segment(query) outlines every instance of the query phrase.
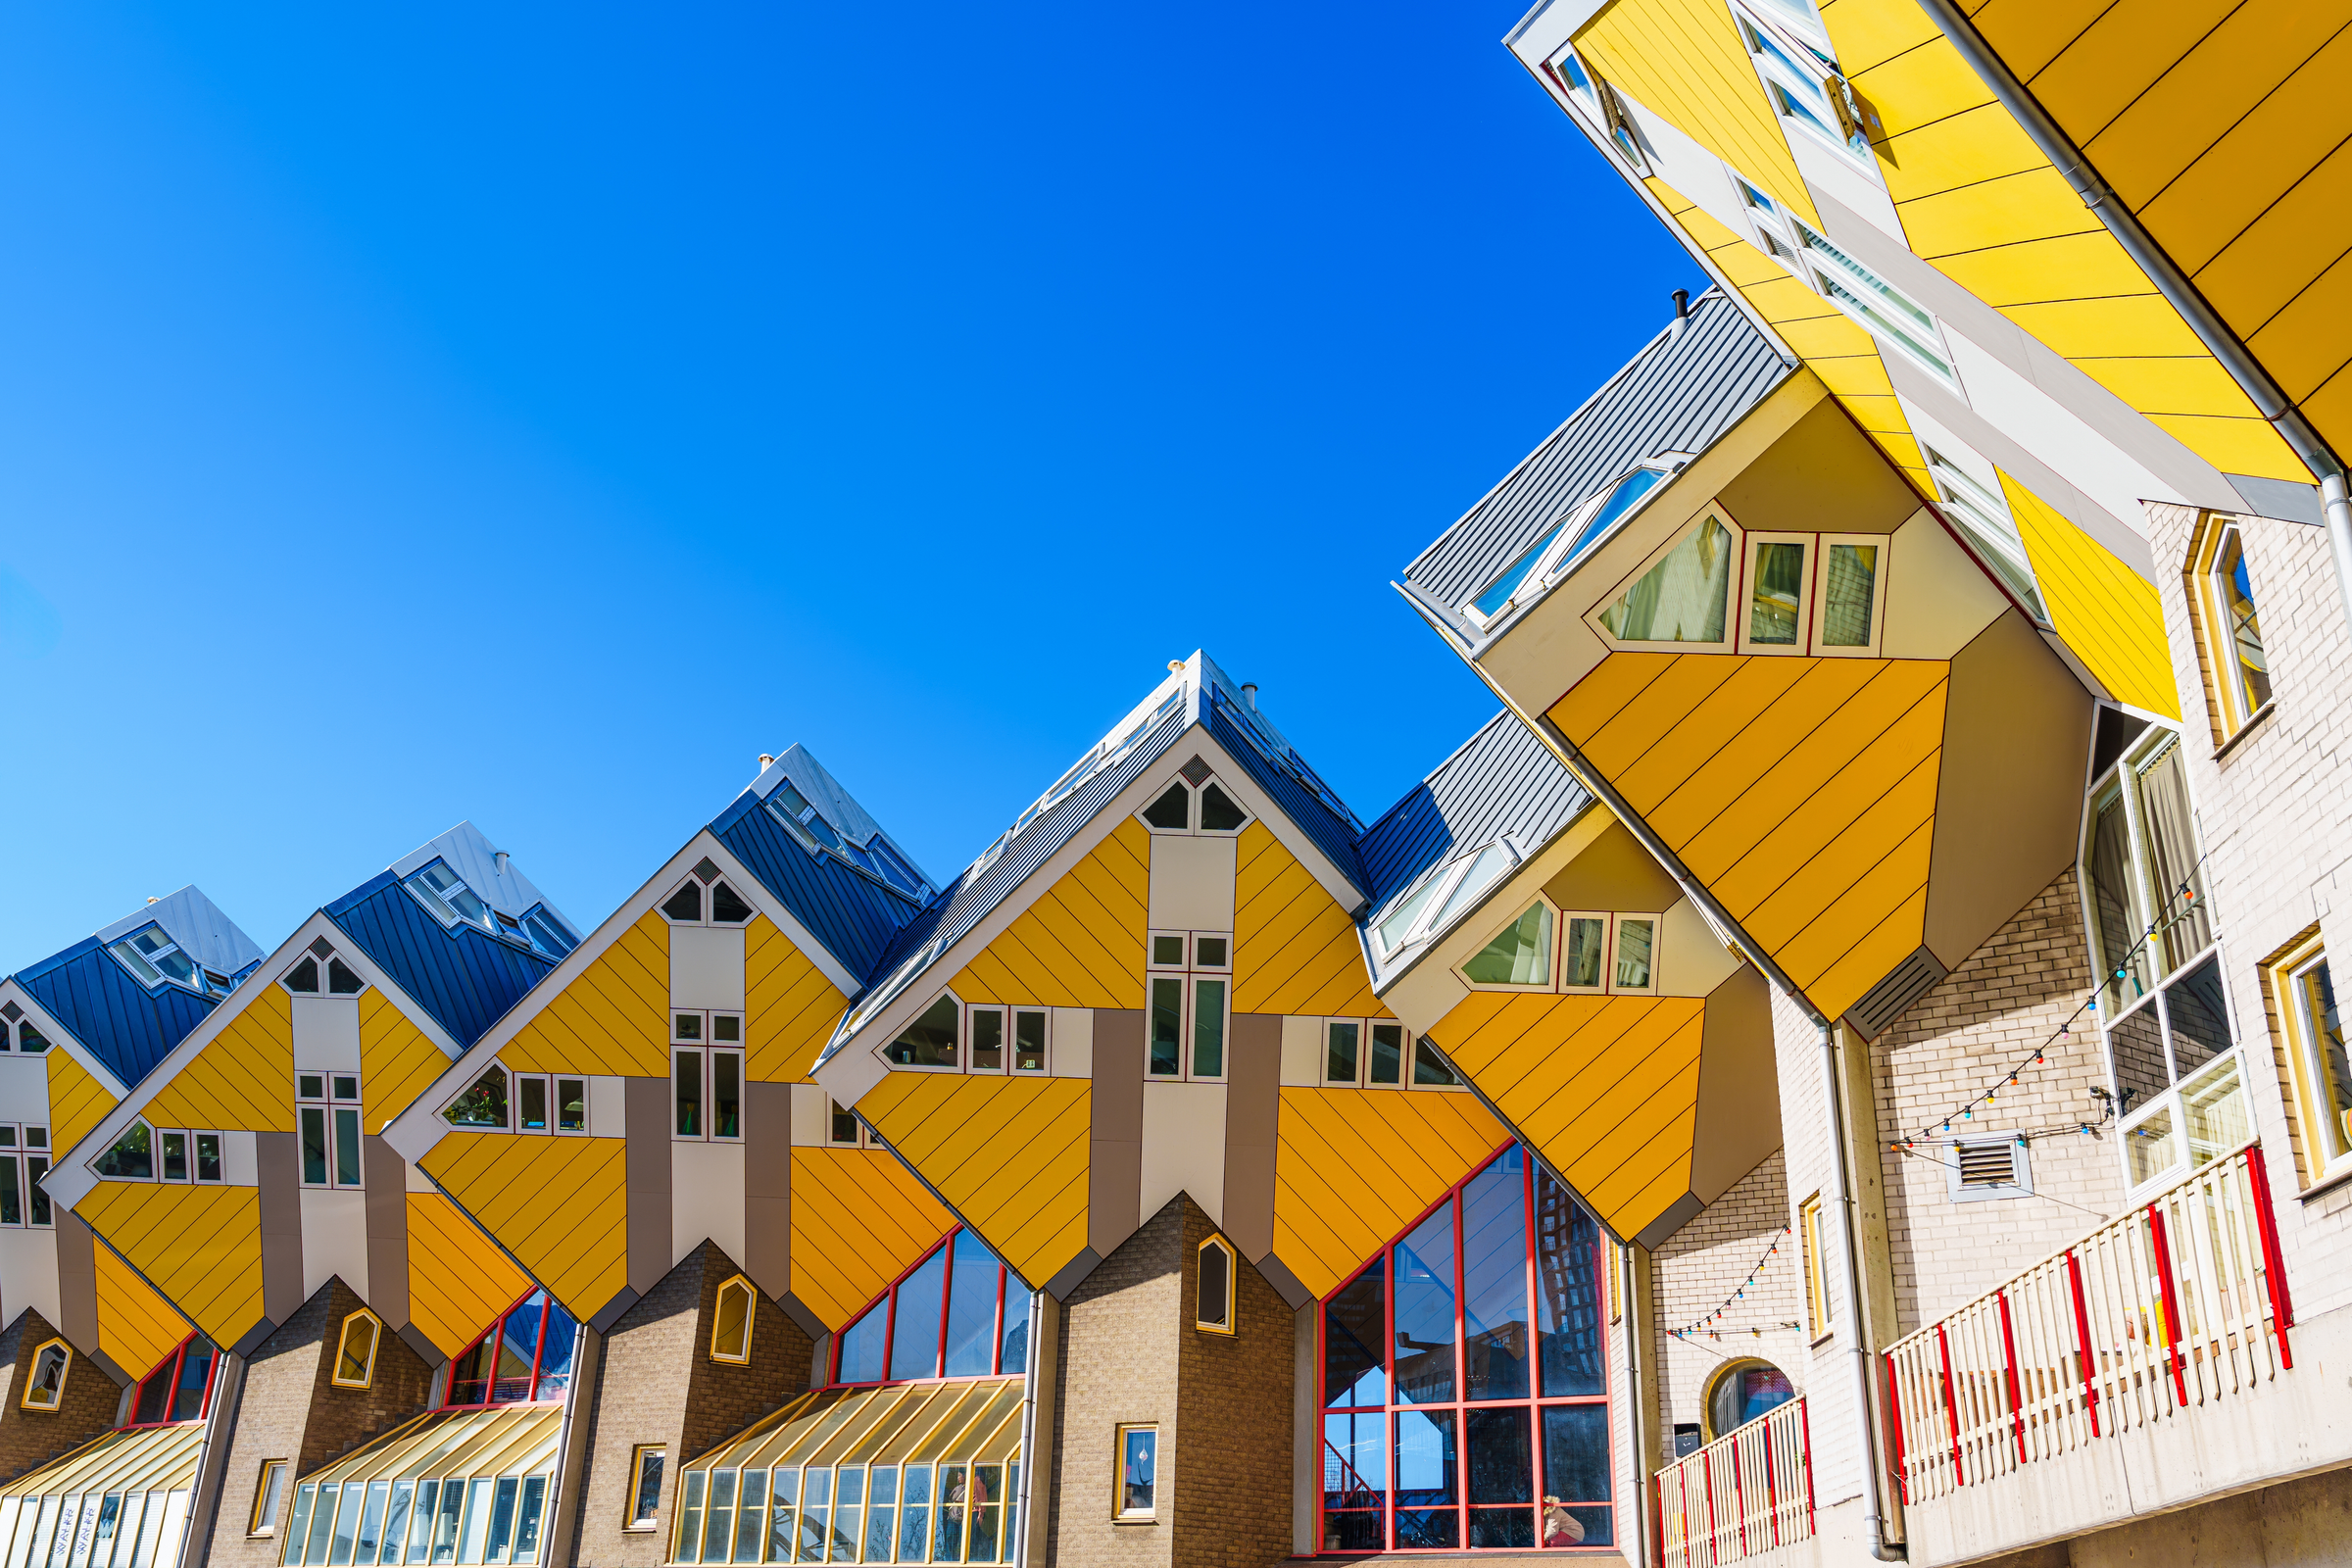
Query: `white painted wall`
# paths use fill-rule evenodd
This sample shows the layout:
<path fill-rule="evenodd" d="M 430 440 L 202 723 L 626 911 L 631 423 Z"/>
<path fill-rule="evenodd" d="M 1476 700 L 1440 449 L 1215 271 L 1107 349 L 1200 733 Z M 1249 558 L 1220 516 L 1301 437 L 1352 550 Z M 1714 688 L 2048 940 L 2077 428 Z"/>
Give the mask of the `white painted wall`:
<path fill-rule="evenodd" d="M 10 1054 L 0 1056 L 0 1120 L 47 1125 L 51 1120 L 46 1056 L 27 1057 Z"/>
<path fill-rule="evenodd" d="M 364 1299 L 370 1295 L 368 1265 L 366 1200 L 364 1192 L 353 1190 L 332 1191 L 304 1188 L 300 1194 L 304 1274 L 303 1294 L 306 1299 L 331 1277 L 337 1275 Z"/>
<path fill-rule="evenodd" d="M 670 931 L 670 988 L 674 1007 L 742 1010 L 745 1005 L 744 955 L 746 938 L 743 929 L 673 926 Z"/>
<path fill-rule="evenodd" d="M 745 1251 L 745 1152 L 742 1144 L 672 1142 L 672 1199 L 671 1260 L 673 1267 L 706 1239 L 713 1240 L 731 1258 L 741 1261 Z"/>
<path fill-rule="evenodd" d="M 1154 834 L 1152 846 L 1148 924 L 1160 929 L 1225 931 L 1232 930 L 1238 839 Z"/>
<path fill-rule="evenodd" d="M 1178 1192 L 1186 1192 L 1213 1222 L 1222 1225 L 1227 1087 L 1221 1084 L 1147 1083 L 1144 1087 L 1141 1214 L 1147 1221 Z"/>
<path fill-rule="evenodd" d="M 34 1307 L 53 1327 L 61 1321 L 59 1272 L 54 1230 L 0 1230 L 0 1313 L 12 1322 L 24 1307 Z"/>
<path fill-rule="evenodd" d="M 1055 1007 L 1050 1021 L 1049 1065 L 1051 1076 L 1092 1079 L 1093 1071 L 1092 1055 L 1093 1014 L 1092 1008 L 1071 1008 Z"/>
<path fill-rule="evenodd" d="M 361 1063 L 357 998 L 327 997 L 296 997 L 291 1000 L 291 1022 L 295 1062 L 298 1068 L 359 1072 Z M 290 1098 L 293 1086 L 286 1086 Z"/>
<path fill-rule="evenodd" d="M 623 1137 L 626 1131 L 625 1078 L 614 1075 L 597 1075 L 588 1080 L 589 1131 L 595 1136 Z"/>
<path fill-rule="evenodd" d="M 1282 1021 L 1280 1084 L 1287 1087 L 1311 1087 L 1320 1084 L 1324 1019 L 1318 1018 L 1285 1016 Z"/>
<path fill-rule="evenodd" d="M 790 1086 L 791 1098 L 790 1140 L 793 1147 L 823 1147 L 828 1141 L 829 1097 L 821 1087 L 811 1084 L 794 1084 Z"/>
<path fill-rule="evenodd" d="M 257 1135 L 250 1131 L 229 1130 L 221 1133 L 223 1180 L 225 1184 L 258 1187 L 258 1152 Z"/>

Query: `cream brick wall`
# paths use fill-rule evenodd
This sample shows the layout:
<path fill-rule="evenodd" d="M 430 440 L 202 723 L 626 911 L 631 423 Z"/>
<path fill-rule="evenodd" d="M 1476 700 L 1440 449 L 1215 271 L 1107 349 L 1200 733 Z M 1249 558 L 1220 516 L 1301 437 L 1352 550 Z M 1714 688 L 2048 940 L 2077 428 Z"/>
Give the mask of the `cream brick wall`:
<path fill-rule="evenodd" d="M 2265 1148 L 2296 1314 L 2304 1319 L 2352 1300 L 2352 1187 L 2301 1200 L 2306 1178 L 2298 1159 L 2299 1129 L 2290 1124 L 2288 1070 L 2266 1016 L 2259 965 L 2317 922 L 2330 947 L 2352 955 L 2352 645 L 2323 528 L 2252 518 L 2240 529 L 2273 681 L 2274 709 L 2220 755 L 2187 589 L 2181 574 L 2199 515 L 2187 508 L 2151 504 L 2147 510 L 2182 710 L 2189 783 L 2207 859 L 2207 882 L 2237 1030 L 2243 1044 L 2251 1104 Z"/>
<path fill-rule="evenodd" d="M 1804 1321 L 1795 1235 L 1783 1233 L 1790 1219 L 1785 1153 L 1776 1152 L 1656 1250 L 1653 1331 L 1661 1372 L 1661 1430 L 1669 1435 L 1677 1423 L 1704 1424 L 1703 1405 L 1708 1382 L 1726 1362 L 1752 1357 L 1766 1360 L 1785 1370 L 1801 1395 L 1807 1374 L 1804 1331 L 1782 1326 Z M 1673 1332 L 1722 1305 L 1777 1241 L 1781 1248 L 1719 1324 L 1682 1340 Z"/>

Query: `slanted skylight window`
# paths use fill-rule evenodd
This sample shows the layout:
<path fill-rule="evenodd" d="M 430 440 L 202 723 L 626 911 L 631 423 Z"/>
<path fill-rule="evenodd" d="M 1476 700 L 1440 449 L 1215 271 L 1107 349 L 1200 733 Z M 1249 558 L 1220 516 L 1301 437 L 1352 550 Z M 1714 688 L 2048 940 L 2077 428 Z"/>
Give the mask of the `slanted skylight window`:
<path fill-rule="evenodd" d="M 531 944 L 546 956 L 560 958 L 576 947 L 578 939 L 562 920 L 542 904 L 526 911 L 521 922 L 521 927 Z"/>
<path fill-rule="evenodd" d="M 1497 840 L 1452 861 L 1429 878 L 1375 927 L 1375 934 L 1384 957 L 1434 934 L 1466 910 L 1501 876 L 1518 863 L 1519 854 L 1507 840 Z"/>
<path fill-rule="evenodd" d="M 1581 502 L 1560 524 L 1546 533 L 1470 604 L 1472 614 L 1482 624 L 1492 624 L 1530 589 L 1547 584 L 1566 572 L 1639 507 L 1659 486 L 1689 460 L 1681 454 L 1670 454 L 1650 460 Z"/>
<path fill-rule="evenodd" d="M 1624 643 L 1724 643 L 1733 545 L 1732 533 L 1715 516 L 1707 516 L 1600 614 L 1600 623 L 1611 636 Z"/>
<path fill-rule="evenodd" d="M 786 826 L 810 854 L 827 853 L 910 898 L 921 898 L 928 890 L 928 883 L 903 857 L 892 851 L 877 832 L 863 847 L 844 837 L 813 804 L 786 776 L 773 788 L 765 803 L 770 814 Z"/>
<path fill-rule="evenodd" d="M 150 991 L 169 981 L 203 994 L 206 989 L 199 965 L 171 939 L 160 925 L 152 923 L 109 944 L 109 951 Z"/>
<path fill-rule="evenodd" d="M 463 921 L 494 934 L 498 928 L 487 904 L 464 882 L 445 861 L 436 859 L 404 878 L 404 884 L 446 928 Z"/>
<path fill-rule="evenodd" d="M 2004 496 L 1984 485 L 1945 456 L 1923 443 L 1922 449 L 1930 475 L 1936 482 L 1943 515 L 1958 526 L 1977 555 L 1994 572 L 2036 619 L 2048 625 L 2049 617 L 2038 591 L 2033 565 Z"/>

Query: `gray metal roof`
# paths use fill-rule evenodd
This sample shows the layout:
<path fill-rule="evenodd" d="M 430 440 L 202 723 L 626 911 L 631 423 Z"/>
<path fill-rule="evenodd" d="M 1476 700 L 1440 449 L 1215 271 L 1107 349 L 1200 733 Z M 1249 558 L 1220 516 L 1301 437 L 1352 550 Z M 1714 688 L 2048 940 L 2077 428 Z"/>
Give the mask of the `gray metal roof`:
<path fill-rule="evenodd" d="M 1708 447 L 1793 371 L 1775 348 L 1718 288 L 1709 290 L 1692 303 L 1690 317 L 1653 339 L 1487 495 L 1405 568 L 1406 590 L 1469 641 L 1480 636 L 1460 609 L 1587 498 L 1661 452 L 1698 453 Z"/>

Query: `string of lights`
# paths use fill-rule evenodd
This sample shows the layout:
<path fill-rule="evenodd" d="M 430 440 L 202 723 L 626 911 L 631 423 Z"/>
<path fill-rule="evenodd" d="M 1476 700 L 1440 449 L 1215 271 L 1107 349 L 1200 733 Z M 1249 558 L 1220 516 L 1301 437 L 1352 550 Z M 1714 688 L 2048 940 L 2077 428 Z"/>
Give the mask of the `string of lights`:
<path fill-rule="evenodd" d="M 1670 1333 L 1676 1338 L 1690 1338 L 1701 1330 L 1713 1330 L 1735 1303 L 1744 1298 L 1745 1291 L 1755 1283 L 1782 1244 L 1791 1234 L 1791 1226 L 1785 1225 L 1740 1286 L 1714 1310 Z M 1713 1338 L 1722 1338 L 1721 1331 L 1713 1331 Z M 1794 1327 L 1794 1324 L 1779 1324 L 1774 1327 Z M 1752 1330 L 1760 1336 L 1761 1327 Z"/>
<path fill-rule="evenodd" d="M 1954 1123 L 1974 1121 L 1977 1108 L 1997 1103 L 1998 1090 L 2017 1084 L 2022 1073 L 2029 1067 L 2046 1062 L 2046 1052 L 2071 1033 L 2072 1026 L 2085 1014 L 2098 1012 L 2098 987 L 2040 1043 L 1975 1098 L 1940 1117 L 1940 1132 L 1950 1134 Z M 2152 921 L 2118 962 L 2112 977 L 2119 982 L 2127 978 L 2134 959 L 2160 932 L 2187 916 L 2198 899 L 2192 883 L 2203 858 L 2201 855 Z M 1931 1120 L 1913 1137 L 1895 1141 L 1887 1146 L 1891 1152 L 1908 1152 L 1923 1143 L 1936 1144 L 1936 1121 Z M 2048 1128 L 2043 1135 L 2088 1135 L 2097 1123 L 2081 1120 Z M 2032 1132 L 2014 1134 L 2020 1144 L 2026 1143 Z M 2182 905 L 2179 913 L 2174 912 L 2175 903 Z"/>

